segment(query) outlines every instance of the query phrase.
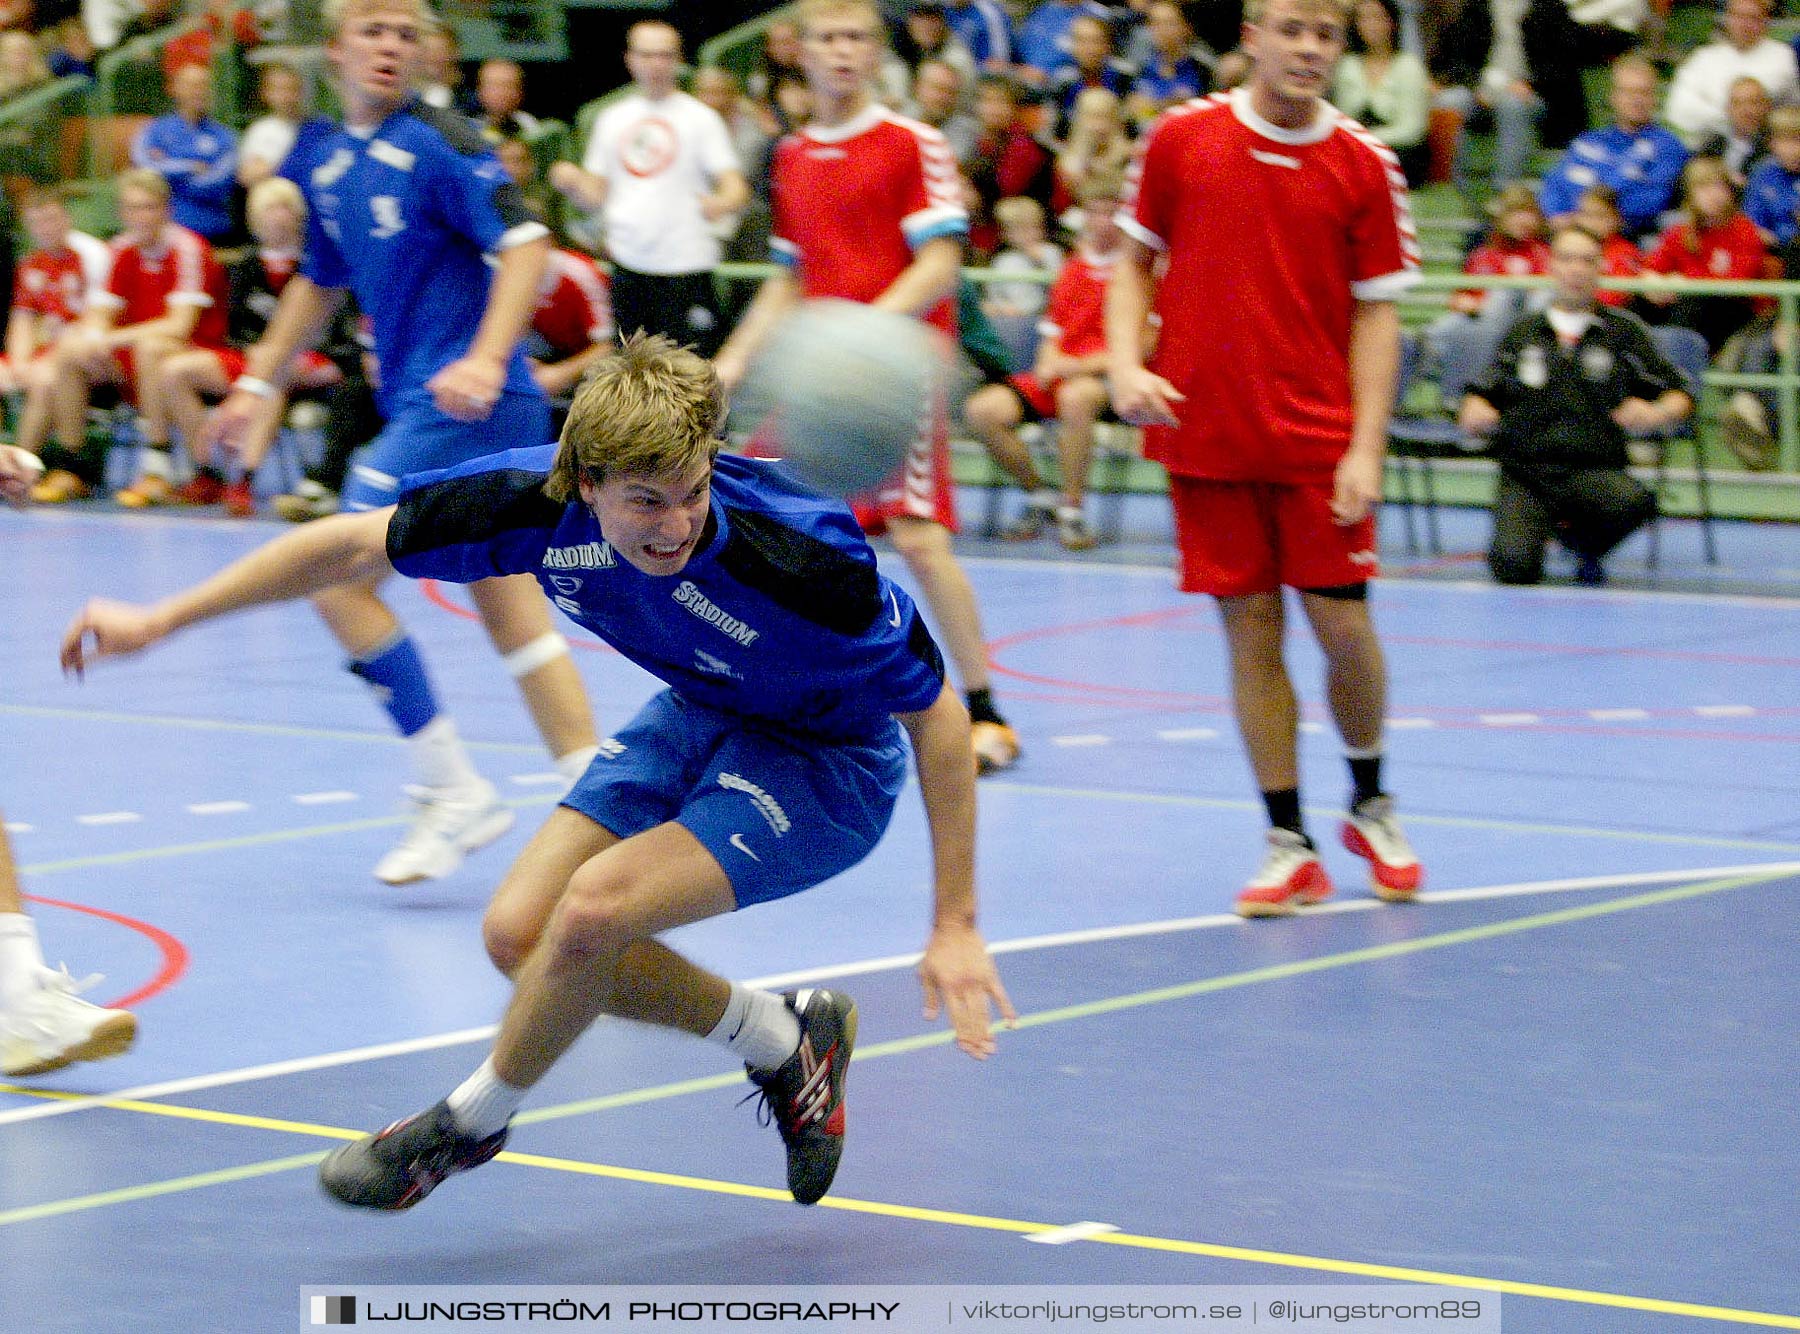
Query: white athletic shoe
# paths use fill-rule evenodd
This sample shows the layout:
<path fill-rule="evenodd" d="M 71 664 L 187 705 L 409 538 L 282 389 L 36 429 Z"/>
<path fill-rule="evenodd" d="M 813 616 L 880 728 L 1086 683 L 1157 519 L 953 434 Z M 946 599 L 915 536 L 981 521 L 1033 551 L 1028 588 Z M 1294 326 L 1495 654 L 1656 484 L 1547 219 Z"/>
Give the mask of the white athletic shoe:
<path fill-rule="evenodd" d="M 80 999 L 78 993 L 99 980 L 97 975 L 77 983 L 64 967 L 58 970 L 42 969 L 37 987 L 21 1001 L 0 1012 L 0 1073 L 10 1077 L 33 1076 L 57 1070 L 76 1062 L 98 1060 L 122 1054 L 131 1046 L 136 1034 L 136 1018 L 128 1011 L 100 1007 Z"/>
<path fill-rule="evenodd" d="M 449 876 L 461 865 L 465 855 L 501 837 L 514 823 L 514 813 L 500 802 L 495 787 L 484 780 L 468 788 L 408 787 L 416 811 L 413 823 L 399 844 L 380 861 L 375 869 L 376 878 L 393 886 Z"/>

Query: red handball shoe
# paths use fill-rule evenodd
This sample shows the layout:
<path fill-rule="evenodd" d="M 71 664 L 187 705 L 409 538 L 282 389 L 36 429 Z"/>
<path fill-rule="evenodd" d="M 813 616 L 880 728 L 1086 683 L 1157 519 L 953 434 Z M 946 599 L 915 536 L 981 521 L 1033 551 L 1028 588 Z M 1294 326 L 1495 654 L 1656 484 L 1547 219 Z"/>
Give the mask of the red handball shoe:
<path fill-rule="evenodd" d="M 1333 886 L 1312 845 L 1303 835 L 1291 830 L 1276 828 L 1268 832 L 1268 849 L 1261 867 L 1236 900 L 1235 909 L 1239 915 L 1248 918 L 1291 915 L 1298 907 L 1317 903 L 1333 893 Z"/>
<path fill-rule="evenodd" d="M 1342 842 L 1348 850 L 1370 862 L 1372 890 L 1376 897 L 1387 902 L 1410 902 L 1415 898 L 1423 882 L 1423 870 L 1396 818 L 1393 799 L 1383 794 L 1364 800 L 1351 810 L 1341 829 Z"/>

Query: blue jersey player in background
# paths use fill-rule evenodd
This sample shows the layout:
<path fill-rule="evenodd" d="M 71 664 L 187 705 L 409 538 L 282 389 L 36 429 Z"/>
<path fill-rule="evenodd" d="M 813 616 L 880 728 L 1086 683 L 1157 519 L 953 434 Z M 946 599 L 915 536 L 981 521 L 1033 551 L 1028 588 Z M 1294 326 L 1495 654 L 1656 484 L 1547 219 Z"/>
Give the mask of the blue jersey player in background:
<path fill-rule="evenodd" d="M 297 352 L 313 345 L 349 289 L 373 327 L 384 428 L 356 465 L 342 495 L 347 509 L 375 509 L 393 503 L 402 476 L 550 439 L 549 408 L 530 375 L 519 344 L 552 243 L 470 121 L 417 103 L 411 91 L 431 13 L 417 0 L 351 0 L 327 5 L 330 58 L 345 112 L 342 128 L 308 137 L 288 167 L 310 206 L 305 256 L 259 343 L 246 353 L 247 370 L 213 416 L 209 439 L 230 444 L 245 435 L 259 402 L 284 383 Z M 477 773 L 449 718 L 440 711 L 419 652 L 370 579 L 320 591 L 313 602 L 410 746 L 418 776 L 416 817 L 404 838 L 376 867 L 377 878 L 394 885 L 448 875 L 467 852 L 500 836 L 513 820 L 493 786 Z M 470 594 L 560 770 L 572 780 L 593 754 L 594 728 L 584 688 L 539 591 L 527 580 L 476 584 Z"/>
<path fill-rule="evenodd" d="M 659 932 L 808 889 L 862 860 L 882 837 L 904 780 L 907 732 L 931 834 L 934 926 L 919 968 L 929 1017 L 944 1008 L 962 1049 L 979 1058 L 992 1052 L 991 1007 L 1015 1017 L 974 921 L 975 778 L 967 710 L 945 682 L 942 656 L 910 598 L 881 574 L 850 509 L 799 488 L 776 464 L 715 455 L 724 397 L 712 364 L 658 336 L 639 336 L 591 372 L 576 396 L 560 447 L 521 450 L 411 479 L 396 508 L 320 520 L 279 539 L 192 589 L 148 608 L 93 600 L 70 626 L 61 649 L 64 669 L 79 672 L 90 659 L 137 652 L 177 629 L 226 613 L 389 572 L 465 583 L 513 573 L 536 578 L 570 616 L 670 686 L 608 743 L 513 865 L 487 910 L 483 934 L 491 958 L 516 986 L 489 1059 L 442 1103 L 334 1152 L 320 1168 L 323 1187 L 345 1203 L 376 1209 L 409 1208 L 450 1174 L 485 1163 L 502 1149 L 512 1113 L 563 1052 L 602 1013 L 686 1031 L 732 1049 L 763 1093 L 786 1146 L 788 1186 L 800 1203 L 815 1203 L 832 1183 L 844 1135 L 844 1077 L 856 1034 L 856 1007 L 841 991 L 755 992 L 702 970 L 658 942 Z"/>

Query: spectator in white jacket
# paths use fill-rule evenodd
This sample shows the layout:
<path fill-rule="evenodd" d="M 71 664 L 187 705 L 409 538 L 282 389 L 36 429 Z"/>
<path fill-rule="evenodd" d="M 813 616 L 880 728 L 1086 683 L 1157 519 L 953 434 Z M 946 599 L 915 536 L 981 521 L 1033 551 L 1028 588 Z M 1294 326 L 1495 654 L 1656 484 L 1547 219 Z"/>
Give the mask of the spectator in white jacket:
<path fill-rule="evenodd" d="M 1708 135 L 1728 131 L 1727 100 L 1732 82 L 1744 76 L 1756 77 L 1776 104 L 1800 100 L 1800 71 L 1793 48 L 1769 37 L 1770 0 L 1727 0 L 1722 16 L 1722 39 L 1698 48 L 1676 69 L 1664 109 L 1665 120 L 1692 145 Z"/>

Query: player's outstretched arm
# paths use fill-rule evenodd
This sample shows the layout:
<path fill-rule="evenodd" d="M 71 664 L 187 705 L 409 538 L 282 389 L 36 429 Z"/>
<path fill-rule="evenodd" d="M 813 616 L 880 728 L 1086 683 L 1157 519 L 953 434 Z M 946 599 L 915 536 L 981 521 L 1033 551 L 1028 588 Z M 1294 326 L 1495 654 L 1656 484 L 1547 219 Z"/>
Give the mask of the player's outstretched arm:
<path fill-rule="evenodd" d="M 59 657 L 64 671 L 81 675 L 89 661 L 137 653 L 184 627 L 253 606 L 299 598 L 342 583 L 375 579 L 393 571 L 386 557 L 387 526 L 395 510 L 387 509 L 335 516 L 300 527 L 254 551 L 203 582 L 158 603 L 142 606 L 102 599 L 91 599 L 66 629 Z"/>
<path fill-rule="evenodd" d="M 996 1050 L 991 1028 L 993 1006 L 1009 1027 L 1017 1018 L 976 924 L 974 861 L 976 787 L 970 748 L 968 715 L 960 699 L 946 686 L 930 709 L 897 717 L 911 736 L 930 835 L 934 867 L 933 927 L 919 969 L 927 1020 L 945 1010 L 960 1049 L 979 1060 Z"/>
<path fill-rule="evenodd" d="M 800 300 L 799 282 L 787 269 L 778 268 L 762 285 L 714 359 L 715 370 L 727 392 L 732 392 L 742 383 L 749 365 L 778 323 Z"/>

